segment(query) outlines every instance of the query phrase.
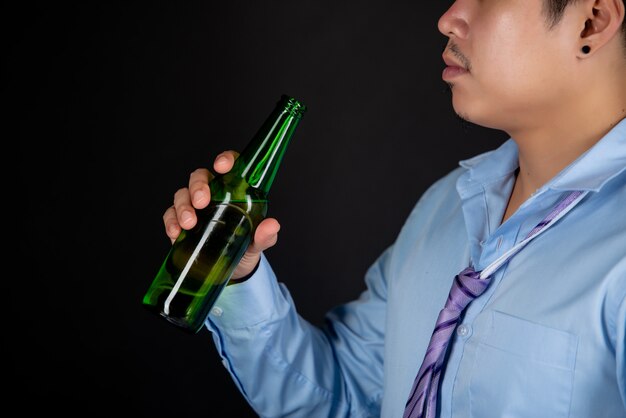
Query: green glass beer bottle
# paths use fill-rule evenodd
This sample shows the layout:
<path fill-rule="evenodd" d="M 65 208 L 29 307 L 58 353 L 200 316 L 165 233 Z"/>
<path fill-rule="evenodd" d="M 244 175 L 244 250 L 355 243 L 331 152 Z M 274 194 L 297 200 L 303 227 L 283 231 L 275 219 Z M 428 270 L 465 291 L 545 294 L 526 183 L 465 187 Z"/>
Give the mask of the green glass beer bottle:
<path fill-rule="evenodd" d="M 197 211 L 198 223 L 191 230 L 183 230 L 170 249 L 156 276 L 144 296 L 142 305 L 184 330 L 194 334 L 201 329 L 214 303 L 226 285 L 252 239 L 257 225 L 267 214 L 267 196 L 288 145 L 306 109 L 305 105 L 291 97 L 283 95 L 256 134 L 240 154 L 229 172 L 215 177 L 209 184 L 211 192 L 211 201 L 207 207 Z"/>

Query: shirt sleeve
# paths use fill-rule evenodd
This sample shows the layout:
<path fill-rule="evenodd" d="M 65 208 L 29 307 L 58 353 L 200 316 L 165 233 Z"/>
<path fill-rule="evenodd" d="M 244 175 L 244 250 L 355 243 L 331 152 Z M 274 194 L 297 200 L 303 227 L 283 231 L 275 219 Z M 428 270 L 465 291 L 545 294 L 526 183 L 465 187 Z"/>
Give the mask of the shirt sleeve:
<path fill-rule="evenodd" d="M 236 385 L 254 410 L 262 417 L 298 417 L 317 418 L 346 417 L 379 417 L 383 388 L 383 353 L 386 289 L 385 268 L 390 255 L 390 246 L 367 271 L 365 279 L 367 287 L 358 299 L 333 309 L 327 314 L 324 327 L 316 327 L 300 316 L 286 287 L 278 282 L 266 257 L 262 256 L 257 272 L 245 282 L 229 286 L 224 290 L 206 323 L 211 333 L 223 363 L 231 375 Z"/>
<path fill-rule="evenodd" d="M 616 362 L 616 372 L 618 387 L 625 409 L 626 407 L 626 257 L 616 266 L 612 272 L 613 276 L 607 289 L 607 299 L 604 308 L 609 340 L 615 352 Z"/>

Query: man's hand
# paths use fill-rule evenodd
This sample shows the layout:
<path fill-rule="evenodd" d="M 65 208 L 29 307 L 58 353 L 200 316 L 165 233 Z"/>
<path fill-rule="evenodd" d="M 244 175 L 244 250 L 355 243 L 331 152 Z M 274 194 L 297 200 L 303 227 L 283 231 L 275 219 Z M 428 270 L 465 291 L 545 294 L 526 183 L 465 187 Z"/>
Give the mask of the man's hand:
<path fill-rule="evenodd" d="M 178 189 L 174 195 L 174 204 L 165 211 L 163 218 L 166 233 L 172 244 L 184 229 L 188 230 L 196 226 L 197 218 L 195 210 L 205 208 L 209 203 L 211 198 L 209 184 L 214 176 L 207 168 L 199 168 L 191 173 L 188 186 Z M 252 241 L 232 275 L 232 280 L 236 280 L 250 274 L 258 263 L 262 252 L 276 244 L 280 225 L 275 218 L 267 218 L 259 223 Z M 231 169 L 238 155 L 237 151 L 225 151 L 216 157 L 213 167 L 216 173 L 224 174 Z"/>

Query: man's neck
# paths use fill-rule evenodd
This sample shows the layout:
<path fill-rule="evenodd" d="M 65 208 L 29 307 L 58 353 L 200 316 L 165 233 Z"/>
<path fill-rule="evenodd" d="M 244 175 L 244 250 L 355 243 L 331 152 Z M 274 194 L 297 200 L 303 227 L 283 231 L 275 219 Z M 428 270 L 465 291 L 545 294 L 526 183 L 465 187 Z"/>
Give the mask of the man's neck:
<path fill-rule="evenodd" d="M 559 118 L 553 118 L 551 123 L 547 123 L 542 127 L 518 131 L 509 133 L 518 145 L 519 153 L 519 170 L 506 212 L 503 217 L 502 223 L 512 215 L 523 202 L 566 167 L 592 147 L 620 121 L 626 117 L 626 104 L 609 107 L 615 111 L 591 112 Z"/>
<path fill-rule="evenodd" d="M 528 197 L 597 143 L 603 137 L 621 120 L 626 116 L 626 108 L 621 115 L 601 115 L 599 111 L 588 118 L 568 121 L 563 121 L 562 125 L 540 131 L 521 133 L 513 137 L 519 149 L 519 173 L 517 181 L 521 190 Z"/>
<path fill-rule="evenodd" d="M 519 115 L 516 121 L 505 130 L 517 144 L 519 151 L 519 173 L 516 183 L 516 189 L 526 199 L 571 163 L 592 147 L 618 123 L 626 117 L 626 84 L 621 70 L 625 62 L 621 59 L 615 62 L 611 61 L 579 69 L 581 82 L 571 86 L 561 97 L 553 97 L 553 103 L 547 102 L 530 113 Z"/>

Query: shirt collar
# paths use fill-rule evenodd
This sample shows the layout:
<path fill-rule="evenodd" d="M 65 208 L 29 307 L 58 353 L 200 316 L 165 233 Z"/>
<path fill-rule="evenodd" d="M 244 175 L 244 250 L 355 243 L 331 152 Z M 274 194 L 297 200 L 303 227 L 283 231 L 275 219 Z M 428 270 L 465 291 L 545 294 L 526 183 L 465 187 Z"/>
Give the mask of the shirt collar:
<path fill-rule="evenodd" d="M 509 175 L 518 168 L 518 148 L 516 143 L 510 138 L 494 150 L 489 151 L 459 162 L 460 166 L 468 169 L 467 178 L 470 182 L 481 183 L 490 183 L 504 176 Z"/>
<path fill-rule="evenodd" d="M 546 184 L 542 189 L 549 188 L 555 190 L 580 190 L 599 191 L 608 182 L 626 169 L 626 119 L 623 119 L 592 147 L 564 169 Z M 517 144 L 510 138 L 496 149 L 459 162 L 460 166 L 468 169 L 467 178 L 470 182 L 484 184 L 499 180 L 503 177 L 509 175 L 518 168 L 518 151 Z"/>

